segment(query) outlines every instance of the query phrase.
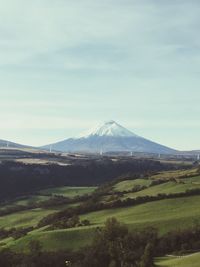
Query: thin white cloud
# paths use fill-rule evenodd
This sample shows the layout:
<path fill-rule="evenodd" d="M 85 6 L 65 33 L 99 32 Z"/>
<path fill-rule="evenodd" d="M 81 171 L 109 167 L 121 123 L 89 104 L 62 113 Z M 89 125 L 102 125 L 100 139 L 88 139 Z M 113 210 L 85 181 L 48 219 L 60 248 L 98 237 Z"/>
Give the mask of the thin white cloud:
<path fill-rule="evenodd" d="M 127 50 L 130 57 L 138 63 L 140 56 L 141 65 L 145 62 L 155 62 L 156 57 L 161 60 L 175 54 L 177 47 L 182 46 L 184 41 L 185 46 L 193 44 L 199 45 L 199 39 L 196 35 L 196 31 L 199 25 L 198 20 L 198 9 L 195 3 L 193 5 L 183 1 L 181 6 L 179 1 L 175 1 L 175 4 L 171 4 L 155 3 L 155 1 L 142 1 L 143 4 L 138 5 L 137 1 L 125 1 L 125 5 L 120 1 L 106 1 L 102 3 L 98 1 L 41 1 L 9 0 L 5 2 L 0 1 L 0 28 L 1 38 L 0 43 L 1 51 L 0 53 L 1 65 L 14 64 L 30 64 L 34 59 L 43 55 L 48 55 L 53 65 L 54 61 L 54 53 L 60 49 L 69 49 L 75 46 L 81 47 L 89 43 L 95 46 L 98 42 L 103 44 L 109 44 L 122 50 Z M 70 53 L 65 55 L 66 59 L 64 63 L 74 69 L 74 65 L 78 65 L 76 55 L 73 59 Z M 79 53 L 80 61 L 84 60 Z M 87 66 L 87 58 L 85 58 L 85 63 Z"/>

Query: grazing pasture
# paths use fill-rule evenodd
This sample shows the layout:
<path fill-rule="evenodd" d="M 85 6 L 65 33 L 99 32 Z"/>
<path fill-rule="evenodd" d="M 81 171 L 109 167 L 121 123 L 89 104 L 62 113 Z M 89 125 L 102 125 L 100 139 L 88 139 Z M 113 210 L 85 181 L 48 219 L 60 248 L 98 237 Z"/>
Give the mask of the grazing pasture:
<path fill-rule="evenodd" d="M 160 258 L 156 259 L 155 263 L 156 265 L 156 267 L 199 267 L 200 261 L 200 253 L 195 253 L 183 257 L 177 256 L 172 256 Z"/>

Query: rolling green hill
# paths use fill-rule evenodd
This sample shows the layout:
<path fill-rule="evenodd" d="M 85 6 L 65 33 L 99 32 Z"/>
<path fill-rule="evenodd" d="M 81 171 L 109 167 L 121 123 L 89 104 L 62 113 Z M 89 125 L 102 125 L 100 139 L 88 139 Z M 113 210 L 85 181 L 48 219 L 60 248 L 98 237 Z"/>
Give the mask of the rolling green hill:
<path fill-rule="evenodd" d="M 193 197 L 189 197 L 177 199 L 171 199 L 151 202 L 132 207 L 125 208 L 104 210 L 96 212 L 93 212 L 80 216 L 81 220 L 88 219 L 91 224 L 90 226 L 50 231 L 41 230 L 32 232 L 26 236 L 16 241 L 8 240 L 7 246 L 16 249 L 25 249 L 27 242 L 31 239 L 36 239 L 41 241 L 44 246 L 44 249 L 53 250 L 59 249 L 61 247 L 76 249 L 83 246 L 91 241 L 94 232 L 96 227 L 102 226 L 105 221 L 110 217 L 116 217 L 119 221 L 128 225 L 129 229 L 133 231 L 136 229 L 152 226 L 158 228 L 161 235 L 169 231 L 176 229 L 186 229 L 192 227 L 197 219 L 200 220 L 200 207 L 199 209 L 200 196 L 195 196 Z M 37 218 L 32 218 L 32 222 L 27 223 L 31 214 L 27 213 L 27 222 L 24 216 L 24 222 L 20 222 L 20 226 L 24 225 L 35 225 Z M 9 224 L 9 226 L 14 226 L 14 221 Z M 17 214 L 15 214 L 14 218 L 17 218 Z M 41 213 L 37 215 L 41 217 Z M 1 225 L 5 225 L 6 221 Z M 1 241 L 5 243 L 5 240 Z"/>
<path fill-rule="evenodd" d="M 144 179 L 132 179 L 119 182 L 114 185 L 111 192 L 118 192 L 123 193 L 122 199 L 130 198 L 134 198 L 146 196 L 156 196 L 159 194 L 173 194 L 185 192 L 189 190 L 200 189 L 200 177 L 196 168 L 189 170 L 184 170 L 170 171 L 162 172 Z"/>
<path fill-rule="evenodd" d="M 115 217 L 121 222 L 127 225 L 130 230 L 134 232 L 137 229 L 141 229 L 149 226 L 157 228 L 161 237 L 172 230 L 185 229 L 190 229 L 195 225 L 196 221 L 200 221 L 200 210 L 199 206 L 200 198 L 199 194 L 194 196 L 187 196 L 176 198 L 158 200 L 128 207 L 103 209 L 97 211 L 84 213 L 79 216 L 81 221 L 85 220 L 89 220 L 90 226 L 82 226 L 66 229 L 58 229 L 46 230 L 47 227 L 40 228 L 36 228 L 24 236 L 16 240 L 11 237 L 0 240 L 0 246 L 3 248 L 10 248 L 17 251 L 26 251 L 28 244 L 31 240 L 36 240 L 40 241 L 45 251 L 56 251 L 64 249 L 69 249 L 76 250 L 90 243 L 93 237 L 97 227 L 102 227 L 106 220 L 111 217 Z M 135 198 L 141 196 L 155 196 L 159 194 L 173 194 L 187 191 L 193 189 L 200 188 L 200 176 L 194 176 L 194 171 L 189 170 L 188 172 L 184 171 L 169 172 L 156 175 L 147 179 L 142 179 L 128 180 L 117 182 L 108 189 L 111 191 L 105 191 L 105 195 L 101 196 L 106 198 L 113 194 L 118 197 L 118 193 L 122 194 L 125 192 L 121 199 L 128 198 Z M 71 205 L 62 205 L 54 207 L 29 209 L 16 212 L 0 217 L 0 228 L 4 228 L 9 229 L 13 227 L 27 227 L 31 226 L 35 227 L 41 219 L 48 215 L 68 207 L 69 206 L 76 206 L 80 204 L 78 200 Z M 42 201 L 47 200 L 56 195 L 67 197 L 73 200 L 76 197 L 91 194 L 95 191 L 96 187 L 60 187 L 58 188 L 52 188 L 40 191 L 33 195 L 16 200 L 7 206 L 24 205 L 28 207 L 28 203 L 39 203 Z M 161 258 L 157 260 L 157 264 L 162 264 L 159 266 L 177 266 L 175 265 L 165 265 L 170 263 L 175 264 L 182 259 Z M 127 193 L 130 190 L 141 185 L 141 190 L 137 192 Z M 156 184 L 151 182 L 157 179 L 163 179 L 162 183 Z M 6 206 L 0 208 L 6 210 Z M 171 177 L 176 175 L 176 179 Z"/>
<path fill-rule="evenodd" d="M 87 227 L 83 227 L 81 228 L 77 228 L 58 230 L 50 231 L 38 230 L 34 230 L 24 237 L 17 240 L 14 240 L 11 238 L 6 239 L 2 240 L 2 243 L 5 243 L 4 247 L 13 249 L 16 251 L 22 251 L 26 252 L 28 247 L 29 242 L 32 240 L 38 240 L 42 244 L 44 252 L 45 251 L 57 251 L 65 249 L 76 250 L 77 250 L 87 245 L 92 241 L 94 235 L 95 229 L 93 228 Z"/>
<path fill-rule="evenodd" d="M 21 205 L 26 206 L 30 204 L 38 204 L 39 202 L 49 200 L 51 197 L 56 196 L 61 196 L 69 198 L 73 198 L 78 196 L 82 196 L 86 194 L 90 194 L 95 191 L 95 189 L 98 187 L 71 187 L 63 186 L 65 187 L 48 188 L 50 189 L 42 190 L 37 192 L 33 195 L 22 197 L 16 199 L 5 204 L 0 205 L 0 211 L 10 207 L 14 207 L 17 205 Z"/>
<path fill-rule="evenodd" d="M 23 227 L 36 226 L 39 220 L 51 213 L 55 212 L 57 210 L 49 209 L 43 209 L 37 208 L 39 209 L 35 209 L 18 212 L 7 215 L 0 217 L 0 227 L 2 228 L 6 228 L 6 229 L 14 227 Z"/>
<path fill-rule="evenodd" d="M 125 198 L 135 198 L 139 196 L 155 196 L 159 194 L 173 194 L 178 193 L 185 192 L 188 190 L 197 189 L 195 188 L 200 188 L 200 183 L 196 182 L 191 182 L 193 178 L 191 178 L 190 181 L 183 180 L 185 181 L 182 182 L 176 183 L 178 182 L 171 181 L 157 185 L 151 186 L 147 188 L 137 192 L 125 194 L 124 197 Z M 200 176 L 194 178 L 195 180 L 200 182 Z"/>
<path fill-rule="evenodd" d="M 161 234 L 169 231 L 174 229 L 191 227 L 190 226 L 194 223 L 195 219 L 200 219 L 200 210 L 199 206 L 200 196 L 195 196 L 191 197 L 187 197 L 174 199 L 169 199 L 146 203 L 132 207 L 128 207 L 115 209 L 111 209 L 88 213 L 81 216 L 81 219 L 87 219 L 91 222 L 92 226 L 97 226 L 101 225 L 110 217 L 116 217 L 120 221 L 124 223 L 129 225 L 132 229 L 139 227 L 149 226 L 153 226 L 158 228 Z"/>

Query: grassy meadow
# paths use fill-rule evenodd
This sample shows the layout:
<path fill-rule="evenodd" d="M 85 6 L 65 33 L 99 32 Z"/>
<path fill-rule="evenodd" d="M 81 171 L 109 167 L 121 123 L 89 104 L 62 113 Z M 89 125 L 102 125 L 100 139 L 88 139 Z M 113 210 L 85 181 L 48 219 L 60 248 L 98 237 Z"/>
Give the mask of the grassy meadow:
<path fill-rule="evenodd" d="M 5 204 L 0 205 L 0 211 L 5 209 L 11 207 L 18 205 L 26 206 L 27 205 L 37 203 L 48 200 L 52 197 L 55 196 L 61 196 L 65 197 L 72 198 L 79 196 L 82 196 L 86 194 L 90 194 L 95 191 L 97 187 L 71 187 L 63 186 L 65 187 L 61 187 L 51 188 L 39 191 L 34 195 L 27 196 L 21 197 L 15 200 Z"/>
<path fill-rule="evenodd" d="M 183 257 L 169 256 L 167 257 L 159 258 L 155 261 L 156 267 L 199 267 L 200 259 L 200 253 L 196 253 Z"/>
<path fill-rule="evenodd" d="M 163 234 L 171 230 L 184 228 L 191 227 L 194 223 L 196 219 L 200 219 L 200 210 L 199 206 L 200 196 L 192 196 L 194 197 L 189 197 L 173 199 L 169 199 L 146 203 L 131 207 L 104 210 L 90 213 L 82 215 L 80 219 L 87 219 L 91 222 L 91 226 L 100 226 L 110 217 L 116 217 L 119 221 L 128 225 L 132 229 L 149 226 L 153 226 L 159 229 L 160 234 Z"/>
<path fill-rule="evenodd" d="M 71 187 L 63 186 L 65 187 L 60 187 L 52 188 L 44 190 L 39 191 L 39 194 L 44 195 L 59 195 L 64 196 L 70 198 L 72 198 L 78 196 L 82 196 L 86 194 L 90 194 L 97 188 L 95 187 Z"/>
<path fill-rule="evenodd" d="M 45 209 L 38 208 L 36 209 L 29 210 L 18 212 L 0 217 L 0 227 L 8 229 L 14 227 L 18 228 L 19 227 L 27 227 L 36 226 L 39 220 L 40 220 L 44 217 L 50 214 L 51 213 L 53 213 L 57 210 Z"/>
<path fill-rule="evenodd" d="M 125 194 L 124 198 L 135 198 L 141 196 L 155 196 L 159 194 L 173 194 L 178 193 L 185 192 L 188 190 L 197 189 L 195 188 L 200 188 L 200 183 L 193 183 L 184 181 L 183 183 L 179 183 L 172 181 L 170 181 L 165 183 L 149 187 L 145 189 L 138 192 L 131 193 Z M 198 176 L 198 180 L 200 181 L 200 176 Z M 197 179 L 196 177 L 195 179 Z"/>
<path fill-rule="evenodd" d="M 184 229 L 191 228 L 195 223 L 197 219 L 200 220 L 200 210 L 199 206 L 200 196 L 194 196 L 185 198 L 164 200 L 146 203 L 133 207 L 114 209 L 104 210 L 81 215 L 80 220 L 88 219 L 92 225 L 83 227 L 78 227 L 67 229 L 48 231 L 44 229 L 33 231 L 26 236 L 16 241 L 12 241 L 8 240 L 6 247 L 10 247 L 14 249 L 26 249 L 27 242 L 33 239 L 41 241 L 44 246 L 44 249 L 50 250 L 54 250 L 64 246 L 66 248 L 77 249 L 87 244 L 91 241 L 96 228 L 101 227 L 108 218 L 115 217 L 121 222 L 127 225 L 131 231 L 133 231 L 146 227 L 155 227 L 159 230 L 160 236 L 172 230 Z M 29 221 L 31 213 L 27 212 L 27 218 L 23 213 L 23 218 L 24 222 L 16 222 L 21 226 L 34 226 L 38 220 L 43 216 L 42 212 L 30 220 Z M 9 225 L 11 228 L 15 223 L 14 219 Z M 5 225 L 8 218 L 4 222 L 3 220 L 1 225 Z M 17 220 L 18 216 L 16 213 L 13 217 Z"/>
<path fill-rule="evenodd" d="M 92 241 L 96 228 L 86 227 L 79 228 L 81 227 L 78 228 L 66 229 L 50 231 L 46 231 L 42 229 L 38 230 L 34 230 L 24 237 L 17 240 L 13 240 L 12 238 L 5 239 L 1 241 L 4 243 L 3 247 L 12 249 L 15 251 L 22 251 L 26 252 L 28 248 L 28 245 L 31 240 L 35 240 L 39 241 L 42 245 L 44 251 L 57 251 L 65 249 L 76 250 L 77 250 L 87 245 Z"/>
<path fill-rule="evenodd" d="M 114 191 L 116 192 L 120 192 L 127 191 L 135 187 L 136 186 L 150 186 L 151 182 L 151 180 L 149 179 L 137 179 L 133 180 L 127 180 L 117 183 L 113 188 Z"/>

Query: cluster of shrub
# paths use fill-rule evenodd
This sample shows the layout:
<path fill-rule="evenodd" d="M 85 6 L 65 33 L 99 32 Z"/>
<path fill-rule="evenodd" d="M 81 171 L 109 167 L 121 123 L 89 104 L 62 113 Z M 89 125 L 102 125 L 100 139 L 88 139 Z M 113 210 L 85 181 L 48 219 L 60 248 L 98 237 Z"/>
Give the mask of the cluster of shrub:
<path fill-rule="evenodd" d="M 22 211 L 39 208 L 50 208 L 65 205 L 72 204 L 86 201 L 91 198 L 89 194 L 86 194 L 82 196 L 76 196 L 72 198 L 69 198 L 65 196 L 59 195 L 48 195 L 50 196 L 49 199 L 36 202 L 32 202 L 30 201 L 25 205 L 17 205 L 9 206 L 5 208 L 0 210 L 0 217 L 21 211 Z M 19 198 L 15 201 L 20 200 L 20 198 Z M 10 202 L 11 204 L 13 203 L 11 202 Z"/>
<path fill-rule="evenodd" d="M 111 218 L 106 221 L 104 228 L 97 228 L 94 238 L 91 244 L 84 248 L 76 252 L 66 251 L 47 252 L 43 251 L 41 243 L 37 241 L 31 241 L 29 245 L 29 253 L 16 253 L 7 249 L 0 250 L 0 266 L 9 267 L 62 267 L 66 266 L 71 267 L 154 267 L 154 257 L 161 256 L 168 254 L 183 254 L 200 250 L 200 227 L 197 223 L 192 229 L 184 230 L 179 230 L 168 233 L 160 238 L 155 228 L 148 228 L 134 232 L 130 232 L 126 226 L 121 224 L 114 218 Z"/>
<path fill-rule="evenodd" d="M 68 251 L 64 251 L 48 252 L 42 251 L 42 246 L 40 242 L 35 240 L 33 240 L 28 244 L 27 251 L 28 252 L 14 252 L 13 250 L 7 249 L 1 249 L 0 252 L 0 266 L 5 267 L 59 267 L 66 267 L 66 259 L 70 259 L 72 261 L 76 260 L 75 259 L 79 254 L 74 252 L 72 253 Z"/>
<path fill-rule="evenodd" d="M 161 238 L 158 239 L 156 250 L 157 250 L 156 255 L 161 256 L 167 254 L 172 253 L 176 255 L 183 255 L 187 254 L 191 252 L 196 252 L 200 250 L 200 227 L 199 222 L 197 223 L 194 222 L 194 226 L 190 229 L 178 230 L 170 232 L 166 234 Z"/>
<path fill-rule="evenodd" d="M 13 237 L 15 239 L 21 238 L 22 237 L 26 235 L 26 234 L 34 229 L 33 227 L 28 227 L 22 228 L 24 227 L 16 228 L 14 227 L 9 229 L 1 228 L 0 229 L 0 239 L 3 239 L 9 237 Z"/>
<path fill-rule="evenodd" d="M 90 221 L 86 219 L 81 221 L 79 217 L 80 216 L 75 215 L 69 218 L 63 219 L 59 221 L 57 221 L 50 226 L 45 229 L 47 230 L 64 229 L 71 228 L 75 227 L 88 226 L 90 225 Z"/>
<path fill-rule="evenodd" d="M 162 179 L 158 179 L 156 180 L 152 180 L 150 184 L 148 186 L 144 185 L 135 185 L 129 190 L 117 191 L 109 193 L 112 195 L 118 196 L 120 197 L 126 195 L 124 194 L 135 193 L 141 191 L 153 186 L 165 183 L 168 181 L 163 179 Z M 133 176 L 132 179 L 133 181 Z M 130 178 L 129 179 L 130 181 Z"/>

